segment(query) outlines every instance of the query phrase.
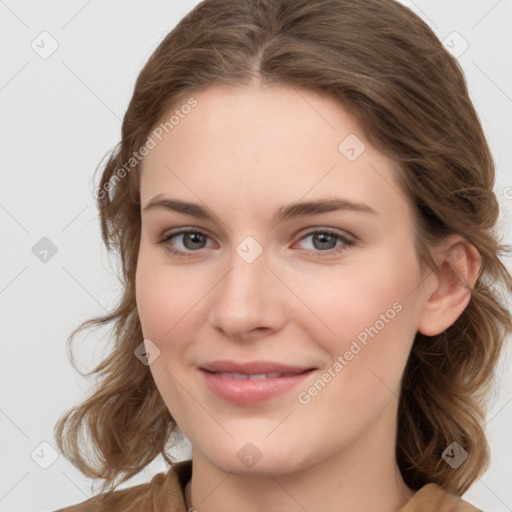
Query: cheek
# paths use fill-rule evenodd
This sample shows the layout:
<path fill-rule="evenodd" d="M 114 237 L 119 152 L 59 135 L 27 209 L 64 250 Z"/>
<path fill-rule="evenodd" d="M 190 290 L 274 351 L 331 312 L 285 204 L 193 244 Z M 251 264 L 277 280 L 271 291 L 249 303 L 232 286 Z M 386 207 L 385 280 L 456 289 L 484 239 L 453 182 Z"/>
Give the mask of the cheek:
<path fill-rule="evenodd" d="M 180 319 L 184 319 L 201 295 L 197 280 L 178 269 L 172 269 L 141 253 L 138 262 L 136 276 L 136 299 L 138 312 L 145 337 L 157 340 L 161 340 L 175 330 L 175 325 L 179 325 Z"/>
<path fill-rule="evenodd" d="M 331 285 L 323 296 L 318 295 L 314 305 L 328 322 L 335 334 L 329 334 L 321 323 L 316 321 L 314 330 L 310 329 L 310 335 L 328 355 L 323 374 L 319 377 L 329 382 L 325 385 L 318 381 L 311 383 L 311 388 L 302 389 L 301 404 L 311 400 L 304 412 L 309 418 L 318 417 L 320 423 L 338 425 L 338 421 L 332 421 L 332 415 L 344 422 L 348 418 L 356 418 L 350 428 L 358 429 L 363 424 L 370 424 L 389 402 L 399 395 L 400 383 L 414 337 L 415 330 L 410 305 L 406 303 L 405 297 L 410 290 L 405 280 L 394 279 L 397 275 L 388 274 L 380 276 L 380 280 L 375 280 L 376 276 L 368 272 L 359 276 L 345 280 L 346 288 L 342 290 Z M 331 434 L 337 436 L 337 427 L 333 426 Z M 303 329 L 308 329 L 307 320 L 303 320 Z M 326 404 L 336 404 L 335 408 L 326 408 Z"/>
<path fill-rule="evenodd" d="M 385 315 L 385 319 L 398 317 L 397 310 L 404 306 L 408 293 L 414 288 L 413 269 L 407 270 L 404 264 L 392 266 L 392 262 L 388 264 L 342 268 L 324 275 L 312 274 L 299 281 L 295 278 L 297 296 L 304 297 L 303 303 L 308 307 L 307 320 L 315 320 L 310 324 L 324 329 L 327 339 L 342 339 L 353 338 L 360 332 L 380 321 L 381 315 Z M 300 303 L 296 309 L 301 309 Z"/>
<path fill-rule="evenodd" d="M 143 254 L 138 259 L 136 278 L 136 302 L 144 338 L 149 339 L 156 344 L 160 351 L 159 355 L 149 367 L 157 387 L 172 415 L 177 422 L 183 421 L 182 414 L 191 405 L 186 403 L 188 395 L 184 395 L 179 384 L 183 379 L 180 366 L 190 330 L 190 319 L 193 312 L 193 307 L 198 301 L 199 291 L 197 285 L 190 286 L 190 277 L 186 279 L 183 272 L 166 266 Z"/>
<path fill-rule="evenodd" d="M 302 322 L 302 329 L 310 331 L 310 335 L 329 355 L 333 362 L 341 355 L 347 363 L 343 370 L 347 377 L 359 379 L 364 371 L 364 380 L 368 378 L 368 368 L 382 369 L 392 382 L 406 362 L 416 330 L 415 323 L 415 309 L 411 292 L 417 285 L 417 269 L 415 259 L 404 254 L 398 255 L 391 251 L 388 256 L 380 254 L 379 265 L 373 265 L 341 269 L 333 279 L 333 273 L 320 279 L 316 276 L 314 287 L 311 282 L 304 287 L 302 293 L 308 288 L 307 301 L 310 310 Z M 318 316 L 312 316 L 311 311 L 315 312 Z"/>

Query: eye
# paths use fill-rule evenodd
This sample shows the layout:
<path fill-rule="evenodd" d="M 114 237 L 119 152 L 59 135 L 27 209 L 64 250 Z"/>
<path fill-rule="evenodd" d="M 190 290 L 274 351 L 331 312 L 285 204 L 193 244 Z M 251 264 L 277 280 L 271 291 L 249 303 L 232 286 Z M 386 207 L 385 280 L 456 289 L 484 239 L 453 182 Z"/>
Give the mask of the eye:
<path fill-rule="evenodd" d="M 182 230 L 168 234 L 159 239 L 158 244 L 166 244 L 166 248 L 172 253 L 178 256 L 182 256 L 186 257 L 192 255 L 190 254 L 204 248 L 206 241 L 209 237 L 203 232 L 196 230 Z M 171 242 L 172 239 L 181 239 L 181 247 L 173 248 Z"/>
<path fill-rule="evenodd" d="M 170 233 L 160 238 L 157 244 L 166 244 L 166 249 L 176 256 L 183 257 L 193 256 L 192 254 L 206 247 L 206 241 L 211 238 L 204 233 L 197 230 L 184 229 L 179 231 Z M 329 229 L 317 229 L 303 236 L 300 241 L 311 238 L 313 248 L 308 250 L 320 255 L 331 255 L 340 253 L 356 243 L 354 240 Z M 174 243 L 170 243 L 174 239 L 181 240 L 177 247 L 173 247 Z"/>
<path fill-rule="evenodd" d="M 316 253 L 320 253 L 328 255 L 336 254 L 347 249 L 351 246 L 355 245 L 355 241 L 335 231 L 324 229 L 320 229 L 311 232 L 301 238 L 301 241 L 311 238 L 311 242 L 313 247 L 312 251 Z"/>

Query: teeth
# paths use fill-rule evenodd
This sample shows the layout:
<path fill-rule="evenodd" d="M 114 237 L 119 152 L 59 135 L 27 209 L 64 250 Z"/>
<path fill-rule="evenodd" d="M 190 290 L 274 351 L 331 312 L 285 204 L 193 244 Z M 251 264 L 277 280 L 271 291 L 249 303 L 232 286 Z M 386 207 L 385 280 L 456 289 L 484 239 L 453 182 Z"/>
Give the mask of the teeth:
<path fill-rule="evenodd" d="M 231 376 L 232 379 L 237 380 L 246 380 L 250 377 L 246 374 L 232 373 Z"/>
<path fill-rule="evenodd" d="M 278 378 L 278 377 L 291 375 L 293 374 L 283 374 L 278 372 L 274 372 L 266 374 L 252 374 L 250 375 L 246 374 L 223 372 L 214 372 L 218 375 L 235 380 L 260 380 L 272 378 Z"/>
<path fill-rule="evenodd" d="M 253 375 L 249 375 L 249 380 L 260 380 L 268 378 L 266 374 L 251 374 Z"/>
<path fill-rule="evenodd" d="M 248 375 L 236 374 L 238 377 L 238 378 L 234 376 L 234 374 L 233 373 L 225 372 L 215 372 L 216 374 L 227 378 L 239 380 L 244 380 L 247 376 Z"/>

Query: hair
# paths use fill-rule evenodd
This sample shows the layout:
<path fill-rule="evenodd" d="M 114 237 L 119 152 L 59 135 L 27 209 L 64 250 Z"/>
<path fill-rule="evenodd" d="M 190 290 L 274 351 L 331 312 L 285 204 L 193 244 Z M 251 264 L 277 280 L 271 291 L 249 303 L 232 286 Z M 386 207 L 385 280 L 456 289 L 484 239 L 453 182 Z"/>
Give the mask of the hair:
<path fill-rule="evenodd" d="M 174 106 L 214 83 L 233 87 L 267 83 L 320 92 L 333 98 L 355 116 L 367 140 L 396 163 L 401 191 L 413 204 L 416 253 L 422 269 L 437 270 L 429 249 L 450 234 L 460 234 L 478 249 L 482 263 L 468 305 L 451 327 L 435 337 L 417 333 L 402 377 L 397 419 L 396 460 L 406 485 L 415 490 L 428 483 L 436 483 L 447 491 L 461 496 L 490 466 L 489 445 L 483 430 L 489 393 L 493 390 L 494 374 L 506 336 L 512 331 L 512 317 L 499 287 L 512 292 L 512 278 L 500 258 L 511 248 L 500 243 L 496 227 L 500 208 L 493 190 L 495 173 L 492 156 L 470 97 L 462 69 L 424 21 L 406 7 L 392 0 L 205 0 L 192 9 L 160 43 L 140 72 L 122 124 L 121 141 L 110 151 L 96 193 L 102 237 L 108 251 L 120 255 L 123 289 L 119 302 L 109 314 L 84 321 L 68 338 L 70 354 L 73 337 L 85 327 L 113 325 L 112 350 L 89 374 L 96 377 L 94 391 L 83 402 L 67 411 L 55 426 L 56 441 L 64 454 L 85 476 L 105 481 L 102 490 L 111 490 L 138 473 L 160 454 L 173 467 L 167 452 L 170 441 L 181 434 L 156 387 L 148 367 L 133 355 L 143 338 L 135 297 L 135 276 L 140 238 L 140 160 L 134 158 L 146 143 L 151 132 Z M 467 460 L 455 470 L 442 459 L 443 451 L 455 441 L 469 454 Z M 128 173 L 120 172 L 130 162 Z"/>

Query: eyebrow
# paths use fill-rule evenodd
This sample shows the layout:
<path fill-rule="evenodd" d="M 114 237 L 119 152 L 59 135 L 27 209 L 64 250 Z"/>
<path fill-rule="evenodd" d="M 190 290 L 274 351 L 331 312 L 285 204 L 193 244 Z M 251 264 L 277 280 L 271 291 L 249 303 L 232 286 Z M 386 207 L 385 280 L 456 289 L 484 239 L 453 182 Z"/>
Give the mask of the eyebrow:
<path fill-rule="evenodd" d="M 374 209 L 364 203 L 351 201 L 347 199 L 339 197 L 330 197 L 309 201 L 297 202 L 284 205 L 278 209 L 273 218 L 273 223 L 279 223 L 290 219 L 338 211 L 351 211 L 364 213 L 378 215 Z M 160 194 L 151 199 L 144 207 L 142 211 L 147 211 L 157 209 L 169 210 L 189 215 L 201 219 L 214 221 L 215 217 L 210 211 L 198 204 L 173 198 L 164 197 Z"/>

